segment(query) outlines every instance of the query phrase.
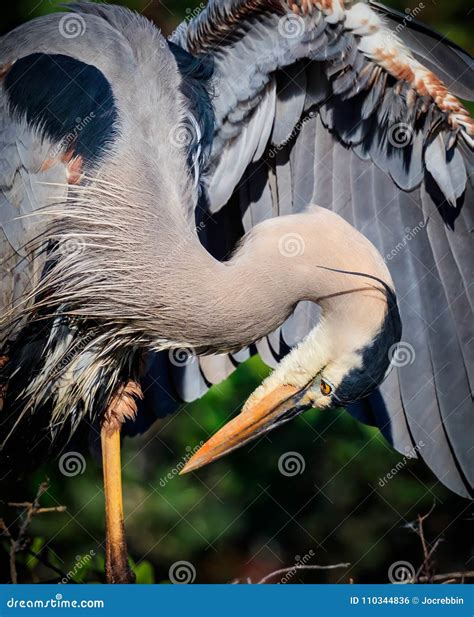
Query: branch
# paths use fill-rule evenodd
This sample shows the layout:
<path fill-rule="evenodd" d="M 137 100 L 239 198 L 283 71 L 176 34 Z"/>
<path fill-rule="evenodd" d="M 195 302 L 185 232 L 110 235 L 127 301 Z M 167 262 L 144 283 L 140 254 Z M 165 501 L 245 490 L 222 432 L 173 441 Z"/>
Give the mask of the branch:
<path fill-rule="evenodd" d="M 441 540 L 437 540 L 433 546 L 429 549 L 425 538 L 423 525 L 425 520 L 429 518 L 435 508 L 435 503 L 433 503 L 429 511 L 424 515 L 418 515 L 418 534 L 421 541 L 423 553 L 423 561 L 415 575 L 414 579 L 416 581 L 420 580 L 421 573 L 424 572 L 425 574 L 424 578 L 427 580 L 431 580 L 433 575 L 431 558 L 436 550 Z"/>
<path fill-rule="evenodd" d="M 13 537 L 3 519 L 0 519 L 0 529 L 3 535 L 7 537 L 10 542 L 9 555 L 9 559 L 10 577 L 13 584 L 17 584 L 17 577 L 16 562 L 15 558 L 17 541 Z"/>
<path fill-rule="evenodd" d="M 348 563 L 340 563 L 342 564 L 329 565 L 325 566 L 317 565 L 299 565 L 299 564 L 289 567 L 277 570 L 267 575 L 256 584 L 263 584 L 272 578 L 278 575 L 284 574 L 298 570 L 329 570 L 341 568 L 347 568 L 352 564 Z"/>
<path fill-rule="evenodd" d="M 41 507 L 39 501 L 43 495 L 49 488 L 49 482 L 45 481 L 40 484 L 33 502 L 14 502 L 8 503 L 8 506 L 16 508 L 23 508 L 22 521 L 15 539 L 3 519 L 0 519 L 0 530 L 4 536 L 6 536 L 10 543 L 9 553 L 10 577 L 13 584 L 17 584 L 18 580 L 16 564 L 16 554 L 26 549 L 29 541 L 27 532 L 35 515 L 54 512 L 65 512 L 66 506 L 48 507 Z M 46 561 L 43 555 L 36 554 L 28 549 L 27 552 L 33 555 L 46 565 L 58 573 L 59 572 L 53 565 Z"/>
<path fill-rule="evenodd" d="M 444 574 L 434 575 L 430 577 L 424 576 L 418 578 L 418 582 L 422 583 L 431 582 L 439 582 L 446 581 L 451 579 L 455 579 L 474 578 L 474 571 L 467 571 L 463 572 L 456 572 Z"/>

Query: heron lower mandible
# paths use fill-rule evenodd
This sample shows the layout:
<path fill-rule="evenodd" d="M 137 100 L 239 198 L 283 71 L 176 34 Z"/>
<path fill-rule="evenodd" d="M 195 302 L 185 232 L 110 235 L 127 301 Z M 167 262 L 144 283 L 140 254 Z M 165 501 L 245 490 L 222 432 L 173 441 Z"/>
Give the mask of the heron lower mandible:
<path fill-rule="evenodd" d="M 377 425 L 398 451 L 417 451 L 443 483 L 461 495 L 473 496 L 472 385 L 472 189 L 470 176 L 474 123 L 457 97 L 474 99 L 474 61 L 455 45 L 413 21 L 399 29 L 402 16 L 375 3 L 304 0 L 211 0 L 206 9 L 166 40 L 148 20 L 117 6 L 82 3 L 72 5 L 73 12 L 46 16 L 23 25 L 0 40 L 0 165 L 2 233 L 1 422 L 1 464 L 14 475 L 63 449 L 77 429 L 100 434 L 104 469 L 107 537 L 106 566 L 108 582 L 132 582 L 125 541 L 120 472 L 120 433 L 142 411 L 147 418 L 163 417 L 224 378 L 256 349 L 273 371 L 236 417 L 196 453 L 183 471 L 192 471 L 311 408 L 345 407 L 360 420 Z M 200 358 L 185 367 L 170 362 L 169 354 L 184 347 Z"/>

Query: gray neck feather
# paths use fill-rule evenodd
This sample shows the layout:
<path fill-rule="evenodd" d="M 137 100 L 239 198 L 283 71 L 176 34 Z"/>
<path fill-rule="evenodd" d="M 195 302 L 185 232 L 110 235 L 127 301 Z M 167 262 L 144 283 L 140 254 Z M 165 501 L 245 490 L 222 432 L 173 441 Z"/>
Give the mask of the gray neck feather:
<path fill-rule="evenodd" d="M 269 220 L 255 227 L 228 263 L 217 262 L 200 243 L 193 222 L 193 206 L 186 211 L 182 202 L 192 204 L 195 199 L 190 183 L 178 187 L 170 181 L 185 164 L 177 158 L 170 160 L 143 160 L 143 152 L 132 153 L 129 146 L 126 160 L 115 158 L 91 184 L 71 189 L 71 199 L 60 208 L 60 216 L 51 224 L 48 235 L 58 241 L 58 260 L 40 286 L 47 304 L 67 307 L 69 313 L 108 323 L 109 330 L 132 344 L 155 348 L 190 346 L 196 350 L 218 353 L 241 348 L 273 331 L 282 324 L 300 300 L 319 302 L 327 318 L 354 312 L 352 304 L 359 302 L 361 295 L 351 291 L 369 286 L 347 275 L 335 274 L 318 266 L 359 271 L 378 276 L 392 286 L 391 279 L 380 256 L 366 239 L 341 218 L 328 210 L 312 207 L 308 212 Z M 71 238 L 78 238 L 80 253 L 64 254 L 60 247 Z M 370 320 L 380 325 L 386 305 L 371 312 Z M 360 321 L 368 320 L 367 311 L 360 311 Z M 133 183 L 123 174 L 132 169 Z"/>
<path fill-rule="evenodd" d="M 339 217 L 324 209 L 314 208 L 310 212 L 269 220 L 257 226 L 243 240 L 240 247 L 229 261 L 222 263 L 215 260 L 200 244 L 194 232 L 190 232 L 171 263 L 155 272 L 148 300 L 155 299 L 154 318 L 149 323 L 149 329 L 156 329 L 158 335 L 181 346 L 188 345 L 201 352 L 221 352 L 240 349 L 270 333 L 283 323 L 299 301 L 310 300 L 319 304 L 327 321 L 342 324 L 351 316 L 352 328 L 376 329 L 382 322 L 386 309 L 385 294 L 373 291 L 377 284 L 358 277 L 323 269 L 319 265 L 359 271 L 379 277 L 392 286 L 390 277 L 380 256 L 366 239 Z"/>

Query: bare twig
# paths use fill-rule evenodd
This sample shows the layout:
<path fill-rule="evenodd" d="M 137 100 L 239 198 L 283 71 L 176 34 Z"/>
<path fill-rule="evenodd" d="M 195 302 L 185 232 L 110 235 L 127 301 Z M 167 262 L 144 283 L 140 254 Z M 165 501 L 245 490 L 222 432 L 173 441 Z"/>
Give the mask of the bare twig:
<path fill-rule="evenodd" d="M 423 553 L 423 561 L 415 575 L 414 580 L 418 581 L 422 573 L 424 574 L 424 578 L 429 581 L 433 575 L 433 567 L 432 558 L 441 540 L 437 540 L 432 547 L 428 548 L 428 544 L 426 541 L 424 531 L 424 521 L 430 517 L 436 505 L 434 502 L 429 511 L 424 515 L 418 515 L 418 527 L 417 532 L 421 541 Z"/>
<path fill-rule="evenodd" d="M 418 582 L 422 583 L 433 582 L 448 582 L 448 580 L 455 580 L 469 578 L 469 579 L 474 578 L 474 571 L 466 571 L 464 572 L 453 572 L 451 573 L 434 575 L 430 577 L 423 576 L 418 578 Z"/>
<path fill-rule="evenodd" d="M 7 537 L 10 542 L 9 557 L 9 561 L 10 575 L 12 583 L 15 584 L 17 583 L 17 576 L 15 556 L 16 554 L 16 541 L 11 534 L 8 528 L 3 519 L 0 519 L 0 529 L 3 535 Z"/>
<path fill-rule="evenodd" d="M 474 571 L 456 572 L 441 574 L 434 574 L 434 564 L 432 559 L 442 540 L 439 537 L 430 548 L 426 540 L 423 526 L 425 521 L 430 517 L 435 507 L 435 502 L 426 515 L 418 515 L 418 527 L 417 532 L 421 540 L 423 555 L 423 561 L 421 565 L 418 569 L 414 577 L 412 582 L 419 583 L 441 583 L 446 584 L 458 581 L 464 582 L 465 578 L 474 578 Z"/>
<path fill-rule="evenodd" d="M 58 506 L 54 507 L 37 508 L 34 514 L 39 514 L 55 512 L 65 512 L 68 508 L 65 506 Z M 34 507 L 34 504 L 30 502 L 21 502 L 17 503 L 13 502 L 9 502 L 7 506 L 18 508 L 24 508 L 26 509 Z"/>
<path fill-rule="evenodd" d="M 331 570 L 341 568 L 347 568 L 352 564 L 348 563 L 341 563 L 339 564 L 329 565 L 325 566 L 317 565 L 303 565 L 297 564 L 291 567 L 283 568 L 275 571 L 267 575 L 260 580 L 257 584 L 263 584 L 275 576 L 284 574 L 298 570 Z"/>
<path fill-rule="evenodd" d="M 28 529 L 35 515 L 56 512 L 65 512 L 66 506 L 50 507 L 41 507 L 39 503 L 40 499 L 49 488 L 49 484 L 46 480 L 39 485 L 37 493 L 33 502 L 14 502 L 8 503 L 8 506 L 16 508 L 23 508 L 22 519 L 16 538 L 14 537 L 3 519 L 0 519 L 0 532 L 10 541 L 9 556 L 10 577 L 13 584 L 17 584 L 18 580 L 16 564 L 16 554 L 25 550 L 36 557 L 40 561 L 58 573 L 62 574 L 57 568 L 48 562 L 46 563 L 43 555 L 37 554 L 26 548 L 29 542 L 27 534 Z"/>

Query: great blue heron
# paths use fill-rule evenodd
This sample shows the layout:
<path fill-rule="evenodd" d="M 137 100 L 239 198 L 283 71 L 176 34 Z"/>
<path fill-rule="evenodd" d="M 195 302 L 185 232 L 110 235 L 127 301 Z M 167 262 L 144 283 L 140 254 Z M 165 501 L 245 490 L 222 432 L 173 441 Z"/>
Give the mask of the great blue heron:
<path fill-rule="evenodd" d="M 73 13 L 49 15 L 23 25 L 0 41 L 0 177 L 2 188 L 2 464 L 13 468 L 64 446 L 78 426 L 101 427 L 107 515 L 107 577 L 110 582 L 130 581 L 123 527 L 120 478 L 120 429 L 124 419 L 135 415 L 137 398 L 144 396 L 141 407 L 160 416 L 197 397 L 255 351 L 276 370 L 250 398 L 243 412 L 189 460 L 186 470 L 196 468 L 311 407 L 346 406 L 359 419 L 376 425 L 399 451 L 417 451 L 445 485 L 465 496 L 473 494 L 472 401 L 472 179 L 468 178 L 472 156 L 474 123 L 456 96 L 473 100 L 474 62 L 463 50 L 412 20 L 375 3 L 334 0 L 212 0 L 202 12 L 179 27 L 168 41 L 145 18 L 113 5 L 72 4 Z M 166 349 L 190 348 L 202 358 L 182 368 L 169 363 Z M 404 362 L 395 350 L 400 338 L 403 323 L 402 351 L 411 356 Z M 163 387 L 151 388 L 151 377 Z"/>

